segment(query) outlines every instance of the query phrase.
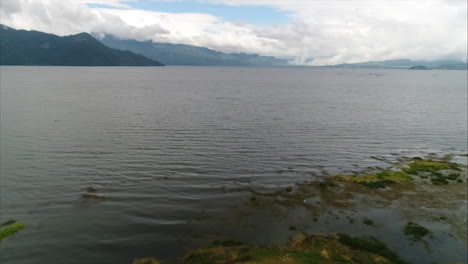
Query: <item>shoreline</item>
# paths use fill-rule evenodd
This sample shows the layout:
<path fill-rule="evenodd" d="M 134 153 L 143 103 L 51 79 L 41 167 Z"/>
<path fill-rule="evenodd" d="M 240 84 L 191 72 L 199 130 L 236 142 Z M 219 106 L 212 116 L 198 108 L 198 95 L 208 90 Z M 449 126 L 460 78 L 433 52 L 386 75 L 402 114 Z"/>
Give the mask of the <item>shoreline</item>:
<path fill-rule="evenodd" d="M 294 211 L 302 211 L 300 215 L 307 224 L 295 223 L 292 216 L 289 228 L 292 242 L 298 235 L 315 240 L 332 240 L 347 234 L 341 230 L 331 231 L 327 230 L 311 232 L 311 226 L 333 226 L 333 221 L 347 222 L 349 226 L 358 225 L 361 230 L 368 229 L 364 232 L 349 232 L 356 239 L 375 239 L 367 234 L 374 232 L 379 239 L 394 236 L 405 239 L 404 244 L 419 248 L 419 253 L 425 251 L 428 256 L 434 257 L 441 245 L 449 248 L 457 244 L 462 249 L 467 247 L 468 243 L 466 231 L 467 221 L 467 165 L 451 161 L 457 157 L 466 157 L 466 154 L 447 155 L 440 157 L 430 153 L 427 157 L 409 157 L 395 156 L 393 160 L 380 157 L 370 157 L 392 165 L 386 168 L 368 168 L 352 174 L 328 175 L 317 175 L 315 180 L 299 182 L 292 186 L 269 192 L 250 190 L 251 196 L 242 206 L 246 211 L 267 210 L 276 207 Z M 296 263 L 284 261 L 285 255 L 257 257 L 238 253 L 242 247 L 244 251 L 255 250 L 284 250 L 291 247 L 291 243 L 276 247 L 265 247 L 243 243 L 227 246 L 215 240 L 212 246 L 193 249 L 178 263 L 188 264 L 205 263 Z M 404 262 L 387 259 L 381 255 L 372 255 L 373 258 L 380 259 L 377 263 L 414 263 L 404 258 L 406 254 L 397 248 L 394 252 L 403 257 Z M 338 263 L 342 252 L 337 255 L 323 254 L 315 259 L 318 263 Z M 317 246 L 308 248 L 300 254 L 311 254 L 325 250 Z M 136 258 L 134 263 L 160 263 L 156 258 L 144 259 Z M 395 233 L 384 234 L 384 228 L 391 228 Z M 205 262 L 211 258 L 200 257 L 200 254 L 210 255 L 213 261 Z M 369 252 L 361 249 L 357 255 L 363 254 L 367 256 Z M 455 255 L 453 263 L 460 263 Z M 396 248 L 394 243 L 390 243 L 390 248 Z M 349 263 L 359 263 L 351 258 Z M 227 251 L 237 252 L 228 256 Z M 333 247 L 342 247 L 343 245 L 339 243 Z M 289 212 L 286 217 L 294 215 Z M 141 260 L 154 262 L 137 262 Z M 224 253 L 220 255 L 220 247 Z M 279 175 L 285 171 L 278 171 Z M 346 251 L 346 247 L 339 250 Z M 197 262 L 200 258 L 204 261 Z"/>

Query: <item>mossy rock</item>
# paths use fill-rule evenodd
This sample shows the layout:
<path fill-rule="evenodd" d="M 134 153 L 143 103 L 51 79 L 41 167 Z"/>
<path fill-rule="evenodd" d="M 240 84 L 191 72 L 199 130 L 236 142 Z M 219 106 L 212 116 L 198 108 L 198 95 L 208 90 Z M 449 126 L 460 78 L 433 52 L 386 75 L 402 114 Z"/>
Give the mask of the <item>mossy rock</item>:
<path fill-rule="evenodd" d="M 18 222 L 14 220 L 10 220 L 6 222 L 5 222 L 0 229 L 0 240 L 1 240 L 9 236 L 14 234 L 25 227 L 25 224 L 21 222 Z"/>

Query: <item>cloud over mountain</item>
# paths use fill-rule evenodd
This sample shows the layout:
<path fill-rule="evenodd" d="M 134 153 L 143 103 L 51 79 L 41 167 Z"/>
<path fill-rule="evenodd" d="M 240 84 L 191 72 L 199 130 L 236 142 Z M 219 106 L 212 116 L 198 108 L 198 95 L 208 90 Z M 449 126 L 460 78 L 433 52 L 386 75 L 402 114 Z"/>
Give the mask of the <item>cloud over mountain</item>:
<path fill-rule="evenodd" d="M 243 21 L 232 21 L 223 17 L 206 12 L 191 13 L 161 12 L 138 9 L 131 5 L 136 1 L 98 0 L 85 0 L 65 1 L 1 0 L 0 13 L 0 22 L 11 27 L 38 30 L 61 35 L 75 34 L 81 32 L 106 33 L 119 37 L 160 42 L 178 43 L 202 46 L 225 52 L 249 52 L 290 58 L 294 63 L 315 65 L 359 62 L 360 61 L 408 58 L 419 60 L 451 59 L 466 60 L 467 54 L 467 2 L 462 0 L 380 1 L 267 1 L 260 0 L 252 1 L 245 0 L 197 1 L 200 2 L 234 6 L 266 6 L 287 14 L 291 20 L 287 23 L 250 24 Z"/>

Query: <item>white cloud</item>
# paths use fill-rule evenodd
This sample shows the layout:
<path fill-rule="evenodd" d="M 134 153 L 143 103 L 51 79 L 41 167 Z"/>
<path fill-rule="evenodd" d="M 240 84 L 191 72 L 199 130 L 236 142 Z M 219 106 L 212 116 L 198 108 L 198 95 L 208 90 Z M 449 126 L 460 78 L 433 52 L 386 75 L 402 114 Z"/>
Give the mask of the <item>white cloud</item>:
<path fill-rule="evenodd" d="M 202 1 L 222 3 L 233 5 L 265 5 L 290 13 L 292 21 L 288 24 L 268 26 L 229 22 L 213 15 L 197 13 L 166 13 L 133 9 L 117 0 L 78 0 L 65 2 L 61 1 L 1 0 L 0 13 L 0 22 L 12 27 L 38 30 L 61 35 L 74 34 L 82 31 L 111 33 L 119 37 L 164 42 L 191 44 L 229 52 L 248 52 L 294 58 L 294 62 L 300 64 L 332 64 L 348 62 L 405 58 L 430 60 L 435 59 L 467 59 L 467 2 L 454 0 L 386 1 L 288 1 L 240 0 Z M 98 3 L 122 9 L 89 8 L 86 3 Z"/>

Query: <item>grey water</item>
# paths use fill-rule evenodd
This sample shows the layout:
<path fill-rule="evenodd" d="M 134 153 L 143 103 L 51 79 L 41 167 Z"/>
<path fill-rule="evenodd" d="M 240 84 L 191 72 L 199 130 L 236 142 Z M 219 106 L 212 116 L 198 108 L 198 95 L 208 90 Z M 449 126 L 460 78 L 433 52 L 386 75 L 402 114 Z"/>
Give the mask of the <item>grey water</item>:
<path fill-rule="evenodd" d="M 371 155 L 446 153 L 467 153 L 467 71 L 278 68 L 198 67 L 9 67 L 1 66 L 0 71 L 0 222 L 13 218 L 24 222 L 28 226 L 12 237 L 0 242 L 0 262 L 14 264 L 43 263 L 130 263 L 136 257 L 155 256 L 165 260 L 176 260 L 191 248 L 210 244 L 212 240 L 235 239 L 266 245 L 283 243 L 287 236 L 289 219 L 280 217 L 281 212 L 272 212 L 277 219 L 265 223 L 265 218 L 243 212 L 241 205 L 251 197 L 248 189 L 269 190 L 312 177 L 305 172 L 329 171 L 334 173 L 374 165 Z M 451 261 L 466 261 L 466 246 L 461 245 L 435 258 Z M 87 201 L 81 195 L 90 185 L 107 198 L 102 201 Z M 394 249 L 400 238 L 394 234 L 387 240 Z M 274 173 L 289 168 L 305 173 Z M 421 257 L 420 263 L 427 263 L 428 258 Z"/>

